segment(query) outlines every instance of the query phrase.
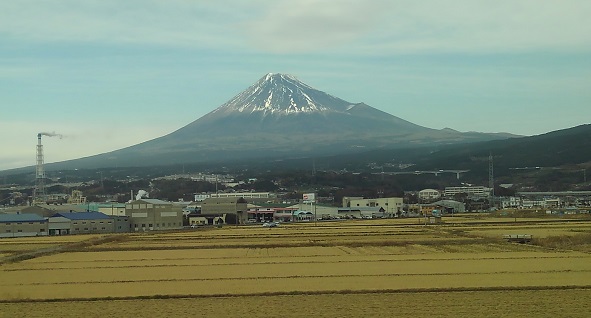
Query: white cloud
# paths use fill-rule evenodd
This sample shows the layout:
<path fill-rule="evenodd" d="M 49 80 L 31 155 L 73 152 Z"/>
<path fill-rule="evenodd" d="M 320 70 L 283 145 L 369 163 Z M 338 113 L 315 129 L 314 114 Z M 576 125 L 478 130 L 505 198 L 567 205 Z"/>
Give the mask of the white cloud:
<path fill-rule="evenodd" d="M 216 47 L 224 44 L 226 39 L 218 35 L 227 31 L 226 24 L 220 23 L 221 5 L 213 6 L 207 2 L 181 1 L 132 0 L 126 1 L 78 1 L 74 0 L 48 1 L 23 0 L 0 2 L 0 33 L 7 37 L 32 41 L 47 42 L 113 43 Z"/>
<path fill-rule="evenodd" d="M 290 2 L 278 2 L 257 20 L 249 22 L 248 35 L 264 49 L 282 52 L 298 52 L 321 51 L 331 47 L 349 52 L 377 54 L 460 52 L 485 52 L 489 53 L 536 50 L 577 50 L 590 48 L 591 28 L 588 17 L 591 13 L 591 2 L 586 1 L 520 0 L 481 1 L 467 0 L 442 1 L 348 1 L 339 3 L 316 0 L 309 0 L 295 8 L 290 7 Z"/>
<path fill-rule="evenodd" d="M 591 38 L 591 28 L 588 17 L 591 12 L 591 3 L 587 1 L 553 1 L 549 0 L 490 1 L 457 0 L 455 1 L 411 2 L 398 8 L 385 27 L 377 34 L 373 49 L 391 51 L 421 51 L 427 53 L 434 51 L 497 52 L 539 50 L 558 50 L 587 49 L 591 47 L 587 39 Z"/>
<path fill-rule="evenodd" d="M 515 0 L 481 1 L 476 0 L 428 1 L 344 0 L 340 1 L 302 0 L 297 2 L 284 0 L 230 1 L 176 1 L 138 0 L 116 1 L 111 0 L 79 1 L 74 0 L 50 1 L 22 0 L 0 2 L 0 35 L 7 39 L 48 42 L 62 42 L 140 44 L 205 48 L 212 49 L 244 49 L 261 52 L 290 53 L 325 52 L 330 49 L 340 53 L 363 53 L 386 54 L 447 51 L 490 52 L 522 50 L 577 50 L 590 48 L 591 26 L 588 18 L 591 14 L 591 2 L 584 0 Z"/>
<path fill-rule="evenodd" d="M 391 1 L 331 1 L 306 0 L 295 3 L 291 1 L 275 1 L 260 16 L 245 23 L 245 31 L 250 38 L 254 40 L 254 45 L 265 50 L 288 53 L 293 52 L 312 52 L 349 43 L 358 39 L 374 29 L 377 21 L 386 18 L 386 13 L 392 9 Z"/>

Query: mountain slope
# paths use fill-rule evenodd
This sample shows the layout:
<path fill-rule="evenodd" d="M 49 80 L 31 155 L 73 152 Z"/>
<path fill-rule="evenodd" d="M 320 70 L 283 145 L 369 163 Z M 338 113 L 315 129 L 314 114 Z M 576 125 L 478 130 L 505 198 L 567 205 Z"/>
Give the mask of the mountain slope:
<path fill-rule="evenodd" d="M 534 136 L 491 141 L 471 144 L 460 147 L 453 145 L 432 153 L 418 161 L 419 168 L 432 169 L 436 168 L 455 169 L 469 169 L 476 168 L 480 169 L 488 164 L 489 155 L 493 155 L 495 167 L 501 169 L 532 167 L 553 167 L 572 164 L 579 164 L 591 162 L 591 123 Z"/>
<path fill-rule="evenodd" d="M 417 125 L 362 103 L 351 103 L 313 88 L 290 75 L 270 73 L 242 92 L 206 115 L 168 135 L 133 146 L 101 155 L 65 162 L 60 166 L 72 168 L 81 168 L 110 166 L 149 165 L 214 161 L 245 158 L 294 157 L 335 154 L 377 148 L 409 147 L 436 144 L 448 144 L 497 139 L 507 137 L 491 134 L 458 132 L 450 129 L 436 130 Z"/>
<path fill-rule="evenodd" d="M 383 129 L 391 130 L 394 124 L 397 128 L 409 132 L 433 130 L 419 126 L 361 103 L 357 104 L 351 103 L 315 89 L 299 81 L 291 75 L 269 73 L 247 89 L 213 111 L 183 128 L 173 134 L 189 134 L 206 129 L 217 134 L 228 135 L 262 133 L 267 134 L 271 131 L 292 132 L 299 134 L 320 133 L 345 133 L 353 128 L 357 130 L 362 127 L 370 130 Z M 360 122 L 361 118 L 367 119 Z"/>

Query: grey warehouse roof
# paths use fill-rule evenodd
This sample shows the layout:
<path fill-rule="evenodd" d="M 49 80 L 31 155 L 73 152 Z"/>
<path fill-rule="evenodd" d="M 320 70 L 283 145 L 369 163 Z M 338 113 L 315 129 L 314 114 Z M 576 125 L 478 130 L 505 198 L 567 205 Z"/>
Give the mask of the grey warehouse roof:
<path fill-rule="evenodd" d="M 59 216 L 67 218 L 71 220 L 82 220 L 103 219 L 110 219 L 110 217 L 103 213 L 99 212 L 92 211 L 90 212 L 64 212 L 56 213 L 53 217 Z"/>
<path fill-rule="evenodd" d="M 139 199 L 141 200 L 132 201 L 132 203 L 135 203 L 139 201 L 143 201 L 147 203 L 154 204 L 162 204 L 160 205 L 168 204 L 168 205 L 172 203 L 165 201 L 157 199 Z"/>
<path fill-rule="evenodd" d="M 36 214 L 32 213 L 26 213 L 22 214 L 0 214 L 0 222 L 4 223 L 13 222 L 41 222 L 45 221 L 45 218 Z"/>

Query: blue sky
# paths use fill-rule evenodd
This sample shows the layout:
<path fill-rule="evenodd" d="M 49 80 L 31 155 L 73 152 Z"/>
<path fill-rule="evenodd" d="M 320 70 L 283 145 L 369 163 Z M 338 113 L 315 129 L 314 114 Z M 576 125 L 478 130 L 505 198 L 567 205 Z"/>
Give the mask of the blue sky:
<path fill-rule="evenodd" d="M 351 0 L 245 1 L 125 0 L 48 1 L 20 0 L 0 2 L 0 135 L 0 170 L 35 164 L 36 134 L 43 131 L 61 133 L 65 138 L 48 137 L 43 139 L 46 163 L 93 155 L 126 147 L 172 132 L 213 110 L 269 72 L 292 74 L 309 85 L 350 102 L 362 102 L 417 124 L 433 128 L 448 127 L 462 131 L 503 132 L 532 135 L 591 122 L 591 1 L 505 0 L 494 1 L 460 0 L 443 1 Z"/>

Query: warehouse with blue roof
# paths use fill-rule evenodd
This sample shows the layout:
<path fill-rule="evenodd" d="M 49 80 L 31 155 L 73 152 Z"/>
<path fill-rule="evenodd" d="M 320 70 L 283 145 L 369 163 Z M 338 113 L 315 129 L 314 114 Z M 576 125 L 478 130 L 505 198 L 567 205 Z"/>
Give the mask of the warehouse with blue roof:
<path fill-rule="evenodd" d="M 5 237 L 15 237 L 38 236 L 44 236 L 48 235 L 48 223 L 46 219 L 36 214 L 30 213 L 18 213 L 14 214 L 0 214 L 0 238 Z"/>

